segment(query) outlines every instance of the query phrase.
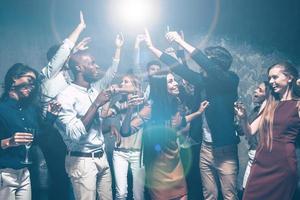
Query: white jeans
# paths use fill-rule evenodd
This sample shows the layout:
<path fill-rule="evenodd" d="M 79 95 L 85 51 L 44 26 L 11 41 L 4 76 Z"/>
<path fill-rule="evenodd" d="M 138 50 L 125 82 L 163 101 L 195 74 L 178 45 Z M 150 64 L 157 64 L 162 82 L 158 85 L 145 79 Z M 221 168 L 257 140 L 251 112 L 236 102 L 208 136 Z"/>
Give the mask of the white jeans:
<path fill-rule="evenodd" d="M 249 160 L 248 161 L 246 169 L 244 174 L 243 181 L 243 188 L 247 187 L 246 186 L 247 181 L 249 176 L 252 165 L 256 152 L 256 150 L 249 150 L 248 153 Z"/>
<path fill-rule="evenodd" d="M 29 172 L 27 168 L 16 170 L 10 168 L 6 168 L 4 169 L 0 169 L 0 199 L 7 200 L 31 200 L 31 189 L 30 176 Z"/>
<path fill-rule="evenodd" d="M 102 157 L 98 158 L 96 157 L 92 158 L 88 157 L 76 157 L 67 155 L 65 163 L 66 171 L 70 178 L 72 185 L 75 197 L 76 200 L 96 200 L 96 193 L 99 200 L 112 200 L 111 173 L 105 152 Z"/>
<path fill-rule="evenodd" d="M 113 155 L 113 166 L 115 175 L 116 187 L 116 199 L 119 200 L 126 200 L 128 191 L 127 190 L 127 179 L 128 167 L 130 166 L 132 172 L 133 180 L 133 198 L 136 200 L 143 200 L 144 198 L 144 190 L 145 174 L 145 170 L 143 165 L 140 165 L 140 151 L 126 151 L 114 150 Z"/>

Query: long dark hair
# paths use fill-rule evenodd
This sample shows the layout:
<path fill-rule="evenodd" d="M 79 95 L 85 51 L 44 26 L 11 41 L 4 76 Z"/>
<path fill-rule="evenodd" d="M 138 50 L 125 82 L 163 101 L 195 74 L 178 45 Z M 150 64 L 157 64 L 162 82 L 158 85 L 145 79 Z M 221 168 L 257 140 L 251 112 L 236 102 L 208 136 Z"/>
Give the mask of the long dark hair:
<path fill-rule="evenodd" d="M 151 110 L 151 119 L 153 122 L 160 123 L 164 123 L 169 120 L 170 120 L 173 115 L 177 112 L 178 104 L 178 98 L 169 94 L 168 92 L 167 85 L 167 74 L 161 74 L 159 75 L 155 75 L 151 76 L 150 81 L 150 94 L 149 96 L 152 103 Z"/>
<path fill-rule="evenodd" d="M 151 119 L 144 130 L 143 139 L 143 143 L 144 163 L 146 168 L 152 165 L 158 155 L 160 155 L 161 151 L 165 149 L 170 141 L 175 140 L 176 136 L 176 131 L 171 126 L 171 119 L 178 110 L 178 102 L 176 97 L 169 94 L 167 87 L 167 74 L 162 74 L 160 75 L 155 75 L 150 78 L 150 101 L 152 102 L 151 107 Z"/>
<path fill-rule="evenodd" d="M 16 79 L 20 78 L 27 73 L 31 72 L 35 74 L 37 80 L 36 81 L 35 87 L 31 94 L 31 99 L 29 100 L 33 103 L 39 103 L 38 99 L 39 97 L 40 88 L 40 84 L 38 84 L 38 79 L 39 75 L 37 71 L 34 69 L 24 64 L 20 63 L 17 63 L 15 64 L 9 68 L 5 76 L 4 83 L 3 87 L 4 91 L 1 97 L 1 102 L 9 97 L 9 93 L 11 90 Z"/>

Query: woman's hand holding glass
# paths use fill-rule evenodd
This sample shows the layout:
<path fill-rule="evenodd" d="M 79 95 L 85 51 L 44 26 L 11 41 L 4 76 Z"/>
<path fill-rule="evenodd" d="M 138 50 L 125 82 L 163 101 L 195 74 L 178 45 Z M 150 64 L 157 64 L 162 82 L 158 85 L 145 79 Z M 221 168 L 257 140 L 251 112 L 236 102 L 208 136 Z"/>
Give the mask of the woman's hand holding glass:
<path fill-rule="evenodd" d="M 32 142 L 33 140 L 33 135 L 31 133 L 25 132 L 17 132 L 10 138 L 9 142 L 9 146 L 12 147 L 20 146 L 21 145 L 25 145 Z"/>
<path fill-rule="evenodd" d="M 31 147 L 33 140 L 34 137 L 36 133 L 36 130 L 32 128 L 24 128 L 25 132 L 26 131 L 28 136 L 31 135 L 31 139 L 27 139 L 29 140 L 25 143 L 24 144 L 26 149 L 26 153 L 24 161 L 21 161 L 22 164 L 30 164 L 33 162 L 29 161 L 29 150 Z"/>

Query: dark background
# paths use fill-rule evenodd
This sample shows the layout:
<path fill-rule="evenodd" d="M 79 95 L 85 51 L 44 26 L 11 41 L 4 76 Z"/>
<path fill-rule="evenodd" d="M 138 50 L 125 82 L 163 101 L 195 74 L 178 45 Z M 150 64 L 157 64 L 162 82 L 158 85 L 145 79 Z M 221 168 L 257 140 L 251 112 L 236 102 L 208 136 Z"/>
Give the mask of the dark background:
<path fill-rule="evenodd" d="M 152 0 L 157 6 L 153 14 L 157 18 L 155 22 L 138 27 L 129 29 L 120 21 L 116 20 L 117 15 L 113 10 L 109 9 L 111 0 L 0 0 L 0 41 L 1 49 L 0 56 L 1 74 L 5 73 L 8 67 L 17 62 L 24 62 L 39 68 L 46 64 L 45 53 L 50 46 L 61 41 L 72 31 L 79 21 L 79 9 L 84 12 L 87 28 L 82 35 L 92 37 L 91 49 L 95 51 L 100 64 L 109 65 L 114 51 L 114 37 L 120 30 L 124 34 L 126 41 L 121 64 L 121 68 L 128 68 L 131 63 L 131 56 L 135 34 L 142 31 L 143 26 L 147 26 L 153 34 L 153 40 L 160 44 L 164 41 L 163 36 L 167 25 L 176 30 L 184 30 L 188 41 L 191 36 L 206 36 L 214 18 L 218 15 L 217 22 L 209 35 L 211 39 L 216 36 L 227 38 L 236 42 L 248 44 L 264 52 L 276 50 L 286 54 L 294 63 L 299 63 L 300 39 L 300 0 L 225 0 L 221 1 L 213 0 Z"/>

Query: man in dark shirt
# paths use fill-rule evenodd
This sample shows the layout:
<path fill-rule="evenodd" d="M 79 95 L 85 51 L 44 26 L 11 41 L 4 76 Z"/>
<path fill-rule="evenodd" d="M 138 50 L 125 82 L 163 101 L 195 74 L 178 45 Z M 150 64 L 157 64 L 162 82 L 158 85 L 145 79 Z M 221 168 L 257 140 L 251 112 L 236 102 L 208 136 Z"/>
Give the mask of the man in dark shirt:
<path fill-rule="evenodd" d="M 17 197 L 21 199 L 31 199 L 31 185 L 29 176 L 29 172 L 26 165 L 21 163 L 25 158 L 25 144 L 31 143 L 33 140 L 33 135 L 26 130 L 32 129 L 37 130 L 38 128 L 38 112 L 34 105 L 35 101 L 34 100 L 37 95 L 37 91 L 36 82 L 37 72 L 33 69 L 18 62 L 9 69 L 5 77 L 4 92 L 1 98 L 0 107 L 0 138 L 1 142 L 0 155 L 0 175 L 1 179 L 0 186 L 0 195 L 1 199 L 14 199 Z"/>

